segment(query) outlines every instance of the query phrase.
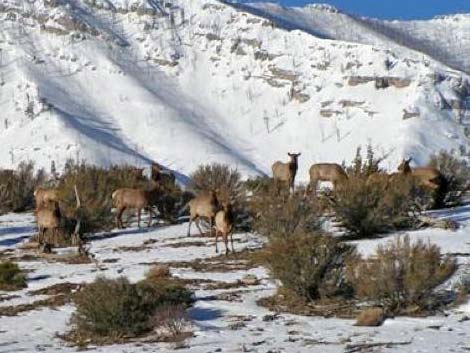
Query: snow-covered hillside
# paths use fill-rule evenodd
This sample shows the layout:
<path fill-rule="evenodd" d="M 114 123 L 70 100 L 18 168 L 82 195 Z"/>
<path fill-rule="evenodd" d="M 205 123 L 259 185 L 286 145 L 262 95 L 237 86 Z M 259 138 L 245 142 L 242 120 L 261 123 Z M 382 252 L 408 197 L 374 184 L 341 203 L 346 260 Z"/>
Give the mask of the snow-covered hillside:
<path fill-rule="evenodd" d="M 403 156 L 413 156 L 415 163 L 425 163 L 430 154 L 441 149 L 463 151 L 469 143 L 470 120 L 465 115 L 470 93 L 469 77 L 421 53 L 399 45 L 384 35 L 375 34 L 380 41 L 362 40 L 331 34 L 339 30 L 327 16 L 341 16 L 333 10 L 323 7 L 310 7 L 290 16 L 281 11 L 282 25 L 265 11 L 268 5 L 248 11 L 214 0 L 39 0 L 30 2 L 3 0 L 0 4 L 0 137 L 2 143 L 0 166 L 9 167 L 29 158 L 47 169 L 54 160 L 59 166 L 69 157 L 103 165 L 115 163 L 148 164 L 152 159 L 187 175 L 200 163 L 216 161 L 230 164 L 246 175 L 269 173 L 273 161 L 286 158 L 287 151 L 301 151 L 300 179 L 306 180 L 308 167 L 313 162 L 351 160 L 358 146 L 370 143 L 381 153 L 391 153 L 385 167 L 393 168 Z M 307 12 L 326 14 L 318 22 L 299 25 Z M 364 21 L 356 21 L 357 27 L 348 26 L 348 32 L 358 36 Z M 370 30 L 363 30 L 364 36 L 369 36 Z"/>

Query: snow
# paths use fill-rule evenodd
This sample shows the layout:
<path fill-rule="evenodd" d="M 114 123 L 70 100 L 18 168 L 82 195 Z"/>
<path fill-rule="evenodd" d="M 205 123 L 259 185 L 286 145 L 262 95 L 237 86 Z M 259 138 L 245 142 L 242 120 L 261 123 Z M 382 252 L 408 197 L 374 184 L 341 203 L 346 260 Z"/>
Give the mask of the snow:
<path fill-rule="evenodd" d="M 282 313 L 269 320 L 264 316 L 276 314 L 256 304 L 258 299 L 271 295 L 275 292 L 276 285 L 265 268 L 257 266 L 246 271 L 236 270 L 226 272 L 208 271 L 176 266 L 171 268 L 172 275 L 186 279 L 205 279 L 233 283 L 249 274 L 255 275 L 261 282 L 256 285 L 238 288 L 213 290 L 195 287 L 197 302 L 190 310 L 195 336 L 186 341 L 184 347 L 177 350 L 184 352 L 238 352 L 242 351 L 261 352 L 351 352 L 357 344 L 389 343 L 390 350 L 394 352 L 460 352 L 469 348 L 470 321 L 466 319 L 470 314 L 470 307 L 468 303 L 435 316 L 424 318 L 397 317 L 386 321 L 383 326 L 375 328 L 353 326 L 354 321 L 334 318 L 308 317 Z M 170 226 L 159 225 L 153 228 L 132 228 L 95 235 L 91 241 L 91 251 L 96 256 L 97 264 L 74 265 L 40 260 L 29 261 L 19 259 L 19 266 L 32 271 L 28 273 L 28 288 L 11 293 L 17 296 L 0 302 L 1 306 L 17 305 L 47 298 L 43 295 L 32 295 L 30 291 L 65 282 L 76 283 L 89 282 L 99 275 L 110 277 L 127 276 L 132 281 L 140 280 L 153 263 L 185 261 L 215 257 L 213 239 L 196 235 L 186 237 L 187 223 Z M 74 310 L 73 305 L 69 304 L 53 309 L 45 308 L 24 312 L 14 317 L 0 317 L 1 352 L 25 351 L 66 352 L 77 350 L 56 337 L 58 333 L 64 333 L 70 328 L 69 319 Z M 468 258 L 470 244 L 467 240 L 470 227 L 470 207 L 466 205 L 458 208 L 430 212 L 430 216 L 457 221 L 461 225 L 458 230 L 425 229 L 408 233 L 412 239 L 426 239 L 440 246 L 443 252 L 458 257 L 459 269 L 449 283 L 454 284 L 469 273 Z M 0 251 L 9 251 L 20 256 L 22 244 L 35 232 L 32 214 L 8 214 L 0 217 Z M 89 346 L 89 352 L 121 352 L 172 351 L 176 346 L 164 343 L 130 343 L 99 347 Z M 243 233 L 235 235 L 235 250 L 260 247 L 266 240 L 256 234 Z M 362 254 L 371 254 L 377 245 L 401 234 L 388 234 L 383 238 L 355 242 Z M 223 300 L 215 295 L 231 293 L 232 300 Z M 133 250 L 128 247 L 140 247 L 145 244 L 144 248 Z M 62 253 L 73 250 L 63 248 Z M 202 244 L 195 246 L 195 241 Z"/>
<path fill-rule="evenodd" d="M 0 167 L 11 168 L 25 160 L 34 160 L 37 166 L 49 169 L 53 160 L 59 169 L 70 158 L 100 165 L 131 164 L 147 166 L 154 160 L 186 176 L 202 163 L 221 162 L 238 168 L 244 177 L 270 173 L 272 162 L 286 159 L 288 151 L 302 151 L 298 180 L 307 181 L 309 165 L 316 162 L 340 162 L 353 159 L 357 146 L 373 145 L 378 154 L 390 154 L 383 167 L 394 170 L 402 157 L 412 156 L 416 164 L 425 164 L 431 154 L 442 149 L 460 151 L 467 146 L 465 111 L 449 107 L 465 103 L 466 87 L 470 87 L 467 75 L 410 48 L 397 45 L 383 35 L 380 41 L 370 41 L 371 33 L 364 24 L 349 25 L 352 20 L 344 14 L 319 6 L 287 10 L 273 5 L 258 4 L 239 9 L 215 0 L 179 0 L 166 7 L 159 1 L 81 1 L 63 0 L 56 6 L 42 0 L 27 3 L 4 0 L 0 8 L 0 134 L 2 142 Z M 409 80 L 409 86 L 377 89 L 372 82 L 350 86 L 349 77 L 388 77 Z M 345 23 L 348 31 L 365 40 L 333 35 L 341 28 L 336 23 Z M 287 26 L 271 26 L 269 20 L 274 12 Z M 404 110 L 420 115 L 404 120 Z M 322 116 L 322 110 L 332 111 L 330 118 Z M 425 22 L 430 27 L 445 19 Z"/>

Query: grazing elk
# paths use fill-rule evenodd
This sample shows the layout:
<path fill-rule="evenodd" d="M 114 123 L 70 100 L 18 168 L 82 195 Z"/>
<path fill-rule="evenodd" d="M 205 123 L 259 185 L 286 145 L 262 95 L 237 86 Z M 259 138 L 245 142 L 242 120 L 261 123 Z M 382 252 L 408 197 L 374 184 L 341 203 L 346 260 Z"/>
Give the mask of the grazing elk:
<path fill-rule="evenodd" d="M 52 202 L 58 202 L 59 200 L 58 193 L 57 189 L 52 189 L 36 188 L 34 192 L 36 207 L 38 209 Z"/>
<path fill-rule="evenodd" d="M 157 163 L 153 163 L 151 167 L 151 179 L 156 182 L 158 182 L 163 185 L 174 185 L 175 183 L 175 176 L 172 172 L 166 171 L 163 170 L 162 166 Z"/>
<path fill-rule="evenodd" d="M 220 233 L 224 241 L 227 255 L 229 253 L 228 242 L 228 237 L 230 233 L 231 248 L 234 253 L 233 239 L 234 221 L 234 216 L 232 210 L 232 205 L 228 202 L 224 202 L 222 205 L 222 209 L 217 212 L 215 218 L 215 241 L 216 253 L 218 253 L 218 237 Z"/>
<path fill-rule="evenodd" d="M 199 224 L 199 219 L 202 217 L 209 219 L 210 225 L 210 229 L 211 235 L 216 214 L 220 207 L 216 191 L 202 191 L 194 198 L 188 202 L 187 206 L 189 206 L 190 216 L 187 235 L 189 238 L 192 221 L 195 221 L 198 229 L 202 237 L 203 233 Z"/>
<path fill-rule="evenodd" d="M 412 158 L 407 158 L 409 159 L 404 159 L 398 167 L 398 171 L 405 175 L 411 175 L 421 184 L 435 190 L 439 189 L 442 185 L 443 181 L 443 177 L 441 173 L 436 168 L 430 167 L 421 167 L 411 168 L 410 165 Z"/>
<path fill-rule="evenodd" d="M 139 188 L 122 188 L 115 190 L 112 194 L 113 203 L 117 210 L 116 223 L 117 228 L 122 229 L 124 228 L 122 220 L 122 215 L 127 208 L 137 209 L 138 225 L 140 229 L 141 212 L 143 208 L 148 211 L 149 217 L 148 227 L 150 227 L 152 222 L 152 215 L 156 216 L 155 212 L 152 209 L 152 201 L 159 195 L 160 187 L 155 182 L 150 190 L 146 190 Z"/>
<path fill-rule="evenodd" d="M 307 189 L 307 192 L 316 191 L 318 182 L 321 181 L 328 181 L 332 183 L 335 190 L 336 190 L 337 186 L 342 183 L 348 179 L 347 175 L 343 168 L 339 164 L 333 163 L 323 163 L 319 164 L 313 164 L 309 170 L 310 182 Z"/>
<path fill-rule="evenodd" d="M 294 188 L 295 179 L 298 168 L 298 158 L 302 153 L 288 153 L 290 160 L 287 164 L 280 161 L 276 161 L 272 166 L 273 179 L 276 185 L 280 183 L 286 182 L 288 185 L 288 187 L 293 194 Z"/>

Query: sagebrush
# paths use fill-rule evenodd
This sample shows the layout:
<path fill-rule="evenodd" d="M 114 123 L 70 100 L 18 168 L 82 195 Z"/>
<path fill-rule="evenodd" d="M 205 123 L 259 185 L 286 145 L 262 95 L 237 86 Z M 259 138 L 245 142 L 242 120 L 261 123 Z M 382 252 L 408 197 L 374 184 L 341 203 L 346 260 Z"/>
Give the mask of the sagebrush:
<path fill-rule="evenodd" d="M 10 261 L 0 262 L 0 290 L 10 291 L 17 290 L 24 288 L 27 286 L 26 280 L 26 276 L 23 270 L 21 270 L 17 264 Z"/>
<path fill-rule="evenodd" d="M 409 236 L 399 237 L 384 245 L 379 245 L 374 255 L 368 258 L 359 257 L 349 260 L 346 271 L 349 282 L 353 285 L 355 294 L 359 298 L 373 302 L 392 313 L 405 313 L 432 309 L 435 304 L 434 289 L 441 284 L 453 274 L 456 269 L 456 261 L 450 257 L 442 255 L 439 247 L 434 244 L 420 240 L 411 243 Z"/>

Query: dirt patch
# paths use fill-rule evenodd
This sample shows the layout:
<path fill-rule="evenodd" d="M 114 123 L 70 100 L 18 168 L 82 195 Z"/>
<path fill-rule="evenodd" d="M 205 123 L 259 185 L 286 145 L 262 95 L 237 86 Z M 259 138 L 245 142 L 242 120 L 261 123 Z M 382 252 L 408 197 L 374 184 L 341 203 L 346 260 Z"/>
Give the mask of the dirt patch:
<path fill-rule="evenodd" d="M 33 295 L 57 295 L 62 294 L 69 295 L 80 287 L 80 284 L 75 283 L 63 282 L 65 283 L 61 283 L 55 284 L 51 286 L 32 291 L 29 291 L 28 294 Z"/>
<path fill-rule="evenodd" d="M 70 302 L 71 298 L 67 295 L 61 294 L 43 300 L 39 300 L 32 303 L 24 304 L 13 306 L 8 306 L 0 307 L 0 316 L 16 316 L 22 313 L 27 311 L 36 310 L 46 307 L 55 309 L 56 308 L 64 305 Z"/>
<path fill-rule="evenodd" d="M 343 299 L 335 300 L 334 299 L 315 302 L 306 302 L 300 299 L 278 293 L 273 296 L 262 298 L 257 301 L 258 305 L 265 307 L 277 313 L 283 312 L 306 316 L 319 316 L 327 318 L 331 317 L 335 317 L 347 319 L 353 319 L 360 313 L 361 309 L 356 301 Z"/>
<path fill-rule="evenodd" d="M 207 242 L 201 241 L 190 241 L 188 242 L 181 242 L 165 244 L 160 247 L 164 247 L 177 248 L 192 247 L 190 246 L 198 247 L 207 246 L 208 244 Z"/>

